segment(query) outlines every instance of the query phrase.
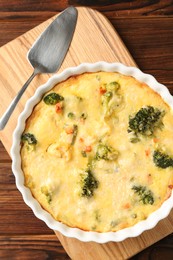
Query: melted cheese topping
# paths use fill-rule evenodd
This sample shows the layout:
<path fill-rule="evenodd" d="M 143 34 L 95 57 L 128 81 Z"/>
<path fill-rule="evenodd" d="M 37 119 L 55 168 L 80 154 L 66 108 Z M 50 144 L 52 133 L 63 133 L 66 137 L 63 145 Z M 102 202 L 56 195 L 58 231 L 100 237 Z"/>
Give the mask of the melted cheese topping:
<path fill-rule="evenodd" d="M 30 133 L 34 135 L 37 141 L 37 145 L 29 145 L 25 141 L 21 148 L 22 167 L 25 177 L 25 185 L 30 188 L 33 195 L 39 202 L 55 219 L 73 227 L 77 227 L 84 230 L 92 230 L 100 232 L 116 231 L 133 225 L 146 218 L 154 211 L 170 196 L 173 183 L 173 167 L 163 169 L 156 166 L 153 161 L 153 152 L 160 148 L 173 156 L 173 147 L 171 143 L 173 139 L 173 113 L 169 106 L 163 101 L 161 97 L 146 85 L 129 76 L 122 75 L 118 73 L 99 72 L 97 73 L 86 73 L 82 75 L 72 77 L 54 87 L 48 94 L 54 92 L 60 94 L 64 99 L 59 106 L 45 104 L 44 100 L 36 105 L 26 124 L 25 133 Z M 129 116 L 133 115 L 142 108 L 148 106 L 153 106 L 165 112 L 163 119 L 163 129 L 155 129 L 154 135 L 148 137 L 144 136 L 136 143 L 131 142 L 131 135 L 128 131 L 129 123 Z M 89 171 L 95 179 L 93 191 L 87 196 L 84 190 L 84 180 Z M 135 187 L 145 187 L 153 199 L 152 203 L 144 203 L 139 192 L 135 191 Z M 119 87 L 111 92 L 105 88 L 112 82 L 116 82 Z M 110 158 L 104 158 L 102 148 L 98 151 L 100 145 L 106 146 Z"/>

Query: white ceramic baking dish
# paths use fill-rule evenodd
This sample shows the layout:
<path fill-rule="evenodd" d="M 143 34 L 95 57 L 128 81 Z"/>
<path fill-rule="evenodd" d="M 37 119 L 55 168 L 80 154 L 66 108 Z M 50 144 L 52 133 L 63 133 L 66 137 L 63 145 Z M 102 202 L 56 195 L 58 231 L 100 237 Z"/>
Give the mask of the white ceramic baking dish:
<path fill-rule="evenodd" d="M 150 215 L 147 219 L 142 221 L 131 227 L 123 229 L 119 231 L 115 232 L 99 233 L 90 231 L 90 232 L 81 230 L 77 228 L 72 228 L 65 225 L 55 220 L 48 212 L 44 210 L 33 196 L 28 188 L 24 186 L 24 176 L 21 167 L 20 149 L 21 147 L 20 145 L 21 135 L 24 130 L 25 126 L 25 122 L 32 112 L 34 107 L 41 99 L 44 93 L 54 87 L 57 83 L 65 80 L 72 75 L 81 74 L 85 72 L 107 71 L 110 72 L 119 72 L 123 74 L 133 76 L 138 80 L 145 83 L 149 86 L 155 91 L 159 93 L 165 101 L 167 103 L 173 108 L 173 99 L 168 90 L 165 86 L 157 82 L 153 76 L 146 74 L 142 72 L 137 68 L 132 67 L 128 67 L 124 65 L 119 63 L 114 63 L 98 62 L 93 64 L 84 63 L 76 67 L 72 67 L 65 70 L 61 73 L 53 76 L 43 85 L 38 88 L 33 96 L 28 100 L 26 104 L 23 112 L 19 115 L 17 126 L 13 134 L 13 142 L 11 150 L 12 162 L 12 170 L 15 176 L 16 181 L 16 185 L 19 190 L 22 194 L 23 198 L 25 202 L 33 211 L 36 217 L 42 220 L 46 223 L 48 227 L 52 229 L 60 232 L 64 235 L 68 237 L 73 237 L 86 242 L 90 241 L 94 241 L 99 243 L 103 243 L 111 241 L 115 241 L 118 242 L 130 237 L 135 237 L 139 235 L 143 232 L 147 230 L 152 229 L 162 219 L 168 216 L 173 206 L 173 192 L 170 198 L 165 201 L 160 208 Z"/>

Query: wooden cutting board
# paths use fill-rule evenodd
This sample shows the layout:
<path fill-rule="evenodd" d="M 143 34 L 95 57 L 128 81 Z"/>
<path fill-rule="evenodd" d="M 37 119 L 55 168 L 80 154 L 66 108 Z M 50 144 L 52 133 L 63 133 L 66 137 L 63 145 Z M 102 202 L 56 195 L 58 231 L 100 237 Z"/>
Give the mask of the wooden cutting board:
<path fill-rule="evenodd" d="M 74 37 L 71 44 L 69 51 L 58 73 L 68 67 L 78 65 L 83 62 L 95 62 L 99 61 L 116 62 L 120 62 L 130 66 L 137 66 L 135 62 L 124 45 L 117 33 L 107 19 L 103 15 L 96 11 L 88 8 L 80 7 L 78 10 L 78 20 Z M 134 255 L 145 248 L 173 232 L 173 210 L 167 218 L 160 222 L 154 229 L 145 232 L 137 238 L 131 238 L 119 243 L 111 242 L 103 244 L 100 244 L 92 242 L 84 243 L 72 238 L 66 238 L 58 232 L 55 232 L 68 254 L 73 260 L 78 259 L 86 260 L 95 259 L 126 259 Z M 26 58 L 27 52 L 40 33 L 51 23 L 54 18 L 52 18 L 16 39 L 12 41 L 0 48 L 0 87 L 1 91 L 0 100 L 0 117 L 3 114 L 13 98 L 31 74 L 33 70 Z M 51 75 L 46 74 L 37 76 L 30 85 L 18 105 L 8 124 L 4 130 L 0 132 L 1 141 L 2 141 L 7 151 L 10 152 L 12 141 L 12 133 L 16 126 L 18 116 L 23 109 L 27 99 L 33 95 L 38 86 L 46 82 Z"/>

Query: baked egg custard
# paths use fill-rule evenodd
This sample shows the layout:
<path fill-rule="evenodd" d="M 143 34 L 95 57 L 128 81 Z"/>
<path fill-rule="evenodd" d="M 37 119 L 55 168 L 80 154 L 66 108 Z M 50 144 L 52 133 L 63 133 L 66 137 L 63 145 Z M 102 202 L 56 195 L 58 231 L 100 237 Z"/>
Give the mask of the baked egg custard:
<path fill-rule="evenodd" d="M 164 201 L 170 197 L 173 186 L 173 112 L 170 106 L 163 100 L 161 96 L 145 84 L 132 77 L 115 72 L 105 72 L 101 71 L 73 76 L 63 82 L 59 83 L 43 96 L 41 101 L 36 105 L 26 123 L 25 129 L 21 137 L 21 150 L 22 168 L 25 179 L 25 184 L 31 191 L 33 195 L 40 204 L 46 210 L 57 220 L 71 227 L 76 227 L 83 230 L 102 232 L 116 231 L 134 225 L 140 221 L 146 219 L 149 215 L 160 207 Z"/>

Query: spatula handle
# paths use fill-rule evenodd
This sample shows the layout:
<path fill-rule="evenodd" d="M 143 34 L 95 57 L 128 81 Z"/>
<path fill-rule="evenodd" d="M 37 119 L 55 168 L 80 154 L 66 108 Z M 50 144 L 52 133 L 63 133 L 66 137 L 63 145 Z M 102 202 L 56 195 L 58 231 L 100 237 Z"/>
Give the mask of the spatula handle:
<path fill-rule="evenodd" d="M 36 75 L 37 73 L 34 71 L 33 73 L 26 82 L 20 90 L 16 96 L 12 101 L 8 108 L 1 118 L 0 121 L 0 130 L 3 130 L 7 123 L 10 117 L 19 101 L 21 97 L 30 83 Z"/>

